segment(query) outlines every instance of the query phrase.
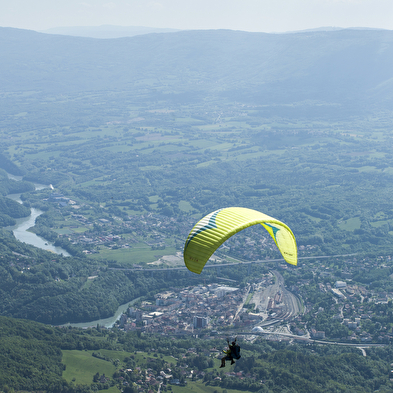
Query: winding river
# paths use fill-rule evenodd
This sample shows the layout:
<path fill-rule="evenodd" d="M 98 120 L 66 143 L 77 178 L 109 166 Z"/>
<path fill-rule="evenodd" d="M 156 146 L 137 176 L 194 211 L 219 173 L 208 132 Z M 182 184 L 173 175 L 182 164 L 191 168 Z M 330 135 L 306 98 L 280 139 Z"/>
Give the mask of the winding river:
<path fill-rule="evenodd" d="M 35 225 L 36 218 L 43 213 L 41 210 L 35 208 L 31 208 L 31 212 L 30 216 L 24 218 L 16 219 L 17 225 L 7 227 L 4 229 L 12 230 L 16 238 L 20 241 L 42 249 L 66 256 L 71 256 L 68 252 L 60 247 L 55 246 L 46 240 L 27 230 Z M 113 316 L 108 318 L 94 321 L 64 325 L 64 326 L 83 327 L 87 327 L 104 326 L 108 328 L 112 327 L 120 317 L 122 313 L 126 311 L 129 305 L 137 301 L 140 298 L 138 298 L 124 304 L 120 305 Z M 11 194 L 6 196 L 22 204 L 23 203 L 19 196 L 22 194 Z M 50 186 L 40 184 L 34 184 L 36 190 L 41 190 Z M 20 176 L 15 176 L 7 173 L 9 178 L 18 181 L 23 178 Z"/>
<path fill-rule="evenodd" d="M 140 298 L 136 298 L 131 301 L 124 304 L 120 305 L 113 316 L 108 318 L 98 320 L 89 322 L 75 323 L 69 323 L 61 326 L 69 326 L 83 328 L 92 327 L 96 327 L 97 325 L 102 326 L 109 328 L 113 327 L 116 321 L 119 320 L 122 314 L 125 313 L 129 306 L 131 306 L 137 302 Z"/>
<path fill-rule="evenodd" d="M 4 229 L 12 230 L 16 238 L 20 241 L 34 246 L 51 252 L 65 256 L 71 256 L 68 252 L 60 247 L 55 246 L 46 240 L 38 236 L 34 233 L 28 231 L 28 229 L 34 226 L 37 217 L 43 213 L 41 210 L 35 208 L 31 208 L 31 212 L 30 216 L 18 219 L 16 219 L 16 225 L 7 227 Z M 22 204 L 23 203 L 20 198 L 20 194 L 11 194 L 6 196 Z M 14 176 L 7 173 L 8 177 L 11 179 L 18 181 L 22 179 L 22 176 Z M 34 184 L 36 190 L 40 190 L 49 187 L 41 184 Z"/>

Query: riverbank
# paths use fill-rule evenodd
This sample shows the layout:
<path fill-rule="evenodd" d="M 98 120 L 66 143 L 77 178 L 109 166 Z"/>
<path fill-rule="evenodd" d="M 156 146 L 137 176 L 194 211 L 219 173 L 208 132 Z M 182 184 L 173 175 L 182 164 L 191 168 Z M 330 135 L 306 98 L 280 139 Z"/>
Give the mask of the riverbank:
<path fill-rule="evenodd" d="M 65 256 L 71 256 L 67 251 L 60 247 L 55 246 L 51 243 L 45 239 L 38 236 L 34 233 L 28 230 L 35 225 L 36 218 L 44 212 L 35 208 L 31 208 L 31 212 L 30 216 L 18 219 L 16 219 L 16 225 L 7 227 L 4 229 L 12 231 L 16 239 L 20 241 L 34 246 L 41 249 Z M 6 196 L 14 200 L 19 203 L 23 205 L 23 201 L 20 198 L 21 194 L 11 194 Z M 15 176 L 7 173 L 8 178 L 17 181 L 23 180 L 21 176 Z M 34 184 L 35 190 L 39 190 L 50 187 L 42 184 Z"/>
<path fill-rule="evenodd" d="M 107 318 L 93 321 L 89 322 L 77 323 L 70 323 L 62 325 L 60 326 L 70 326 L 74 327 L 83 328 L 96 327 L 97 325 L 102 326 L 109 328 L 113 327 L 117 320 L 119 320 L 122 314 L 126 311 L 127 311 L 128 307 L 133 305 L 141 299 L 141 297 L 132 300 L 119 306 L 115 313 L 112 317 Z"/>

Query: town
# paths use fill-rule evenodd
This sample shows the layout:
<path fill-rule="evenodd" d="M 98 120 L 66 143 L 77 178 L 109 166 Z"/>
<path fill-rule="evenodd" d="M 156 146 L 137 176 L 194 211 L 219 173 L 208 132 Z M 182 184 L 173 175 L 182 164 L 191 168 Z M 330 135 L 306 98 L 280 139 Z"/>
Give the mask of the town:
<path fill-rule="evenodd" d="M 343 281 L 337 281 L 332 285 L 318 284 L 318 289 L 330 306 L 326 310 L 317 303 L 313 304 L 309 299 L 301 300 L 302 286 L 292 288 L 298 292 L 297 296 L 284 288 L 282 276 L 277 271 L 267 274 L 262 282 L 250 284 L 242 288 L 216 284 L 201 285 L 158 293 L 155 297 L 155 303 L 144 301 L 137 307 L 131 307 L 121 317 L 118 323 L 118 327 L 125 330 L 139 330 L 154 333 L 167 334 L 212 336 L 229 334 L 244 335 L 251 339 L 255 335 L 262 334 L 270 340 L 332 340 L 347 343 L 390 343 L 393 339 L 392 329 L 393 313 L 392 301 L 367 291 L 365 287 L 347 283 Z M 320 320 L 326 320 L 325 326 Z"/>
<path fill-rule="evenodd" d="M 292 335 L 313 339 L 321 339 L 357 343 L 387 343 L 393 340 L 393 288 L 389 279 L 392 260 L 390 256 L 371 258 L 350 255 L 327 259 L 310 259 L 299 262 L 296 268 L 280 262 L 271 263 L 263 280 L 253 281 L 249 265 L 249 284 L 241 288 L 232 283 L 230 287 L 211 283 L 190 288 L 175 288 L 171 291 L 157 294 L 155 302 L 145 302 L 121 317 L 120 326 L 126 330 L 141 330 L 166 334 L 195 333 L 213 334 L 227 330 L 247 332 L 263 329 L 265 333 L 279 330 L 283 334 L 278 339 L 293 339 Z M 147 264 L 139 262 L 126 266 L 131 268 L 168 267 L 182 266 L 181 249 L 183 244 L 179 239 L 185 239 L 195 220 L 185 216 L 182 220 L 152 212 L 142 215 L 125 215 L 119 210 L 117 215 L 104 213 L 98 218 L 91 206 L 77 202 L 57 193 L 52 193 L 46 200 L 61 211 L 66 221 L 62 220 L 63 230 L 58 236 L 66 237 L 86 254 L 100 253 L 104 250 L 130 249 L 142 243 L 151 250 L 157 250 L 156 262 Z M 216 256 L 215 263 L 225 262 L 227 255 L 241 256 L 248 260 L 268 259 L 274 256 L 275 244 L 261 231 L 251 231 L 229 239 L 220 249 L 220 257 Z M 299 257 L 311 257 L 315 248 L 311 245 L 299 245 Z M 169 256 L 166 247 L 175 246 L 178 255 Z"/>

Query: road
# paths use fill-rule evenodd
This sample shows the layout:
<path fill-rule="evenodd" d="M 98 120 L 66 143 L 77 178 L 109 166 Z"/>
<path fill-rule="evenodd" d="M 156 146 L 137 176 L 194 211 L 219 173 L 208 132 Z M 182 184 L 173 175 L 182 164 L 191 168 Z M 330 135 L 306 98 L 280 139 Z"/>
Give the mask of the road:
<path fill-rule="evenodd" d="M 246 301 L 251 288 L 250 284 L 247 284 L 247 288 L 244 296 L 242 301 L 239 305 L 236 312 L 234 317 L 234 321 L 236 321 L 236 320 Z"/>
<path fill-rule="evenodd" d="M 282 262 L 286 261 L 282 258 L 277 259 L 270 259 L 251 261 L 242 261 L 237 259 L 237 262 L 226 263 L 216 264 L 206 264 L 203 269 L 212 268 L 219 268 L 227 266 L 233 266 L 241 264 L 267 263 L 276 262 Z M 110 270 L 118 270 L 141 271 L 161 271 L 182 270 L 187 269 L 185 265 L 180 267 L 176 267 L 170 268 L 165 267 L 159 268 L 107 268 Z M 321 256 L 299 257 L 298 256 L 298 260 L 315 259 L 321 259 L 342 257 L 353 256 L 358 254 L 339 254 L 341 255 Z M 236 260 L 236 259 L 231 257 L 232 260 Z"/>
<path fill-rule="evenodd" d="M 294 334 L 279 332 L 260 332 L 256 333 L 244 332 L 236 332 L 235 334 L 238 336 L 244 335 L 245 336 L 281 336 L 306 342 L 311 343 L 329 345 L 335 345 L 353 347 L 359 348 L 362 352 L 365 357 L 364 349 L 368 348 L 377 347 L 385 347 L 390 344 L 386 344 L 362 343 L 363 344 L 355 343 L 349 343 L 335 342 L 320 340 L 315 340 L 308 337 L 295 335 Z"/>

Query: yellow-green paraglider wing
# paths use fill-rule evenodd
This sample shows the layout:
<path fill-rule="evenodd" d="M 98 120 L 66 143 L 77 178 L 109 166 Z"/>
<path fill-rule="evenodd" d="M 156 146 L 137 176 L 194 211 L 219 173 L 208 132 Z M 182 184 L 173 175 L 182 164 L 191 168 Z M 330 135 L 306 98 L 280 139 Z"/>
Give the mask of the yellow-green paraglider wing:
<path fill-rule="evenodd" d="M 252 225 L 261 224 L 269 233 L 274 240 L 277 246 L 286 262 L 293 265 L 297 265 L 297 250 L 295 237 L 289 227 L 280 221 L 263 213 L 251 209 L 238 207 L 229 207 L 212 212 L 200 220 L 191 231 L 185 244 L 184 251 L 184 260 L 186 265 L 189 270 L 195 273 L 200 274 L 203 268 L 210 257 L 214 253 L 218 247 L 234 234 Z"/>

